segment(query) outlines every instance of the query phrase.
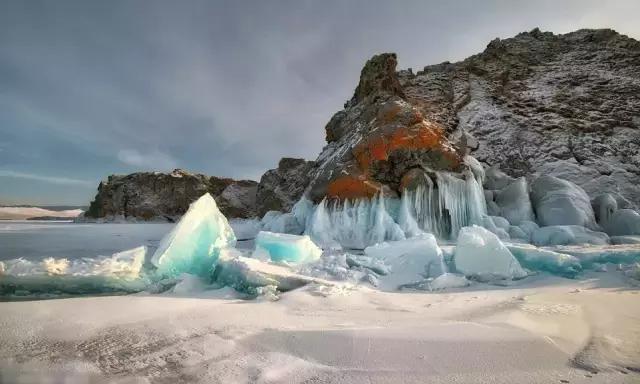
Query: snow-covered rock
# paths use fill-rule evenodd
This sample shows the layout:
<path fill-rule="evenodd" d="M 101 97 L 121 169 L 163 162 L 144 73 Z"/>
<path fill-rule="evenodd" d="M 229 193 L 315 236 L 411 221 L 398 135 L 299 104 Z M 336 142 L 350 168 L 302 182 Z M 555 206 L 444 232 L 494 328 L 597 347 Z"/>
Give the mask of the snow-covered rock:
<path fill-rule="evenodd" d="M 531 242 L 536 245 L 541 246 L 557 245 L 588 244 L 603 245 L 609 243 L 609 238 L 607 234 L 602 232 L 593 231 L 582 226 L 574 225 L 557 225 L 555 226 L 541 227 L 535 230 L 531 236 Z"/>
<path fill-rule="evenodd" d="M 484 228 L 476 226 L 462 228 L 458 236 L 454 257 L 454 262 L 456 270 L 468 276 L 477 276 L 506 279 L 521 278 L 527 275 L 517 260 L 500 240 L 497 236 Z"/>
<path fill-rule="evenodd" d="M 523 240 L 527 242 L 528 242 L 530 238 L 528 234 L 523 231 L 519 226 L 510 226 L 509 229 L 508 233 L 511 239 L 516 239 Z"/>
<path fill-rule="evenodd" d="M 529 196 L 528 186 L 525 178 L 521 177 L 513 182 L 503 189 L 496 193 L 494 200 L 500 209 L 500 215 L 506 219 L 513 225 L 518 225 L 523 221 L 534 221 L 534 215 L 533 210 Z"/>
<path fill-rule="evenodd" d="M 610 235 L 618 236 L 629 235 L 640 235 L 640 214 L 634 210 L 628 209 L 621 209 L 615 211 L 607 221 L 603 225 L 605 231 Z"/>
<path fill-rule="evenodd" d="M 256 245 L 255 256 L 265 252 L 272 261 L 280 262 L 283 261 L 291 263 L 300 263 L 313 261 L 319 259 L 323 251 L 313 243 L 309 236 L 303 235 L 295 235 L 262 231 L 257 234 L 255 241 Z"/>
<path fill-rule="evenodd" d="M 189 209 L 170 233 L 163 238 L 151 261 L 156 268 L 159 275 L 167 277 L 176 277 L 183 273 L 187 273 L 205 277 L 210 276 L 222 248 L 235 246 L 236 238 L 232 228 L 227 220 L 218 208 L 215 201 L 211 195 L 207 193 L 190 205 Z"/>
<path fill-rule="evenodd" d="M 597 227 L 594 214 L 589 197 L 583 189 L 568 181 L 551 176 L 541 176 L 532 183 L 531 199 L 535 210 L 538 223 L 542 226 L 574 225 L 586 227 L 593 229 Z"/>
<path fill-rule="evenodd" d="M 529 221 L 523 221 L 517 226 L 527 235 L 527 239 L 530 239 L 532 235 L 539 227 L 535 222 Z"/>
<path fill-rule="evenodd" d="M 96 220 L 114 221 L 124 219 L 128 221 L 175 221 L 186 212 L 190 204 L 206 193 L 210 193 L 216 200 L 219 208 L 226 216 L 247 218 L 255 216 L 257 183 L 250 180 L 236 180 L 188 172 L 179 168 L 169 173 L 153 172 L 139 172 L 126 175 L 111 175 L 98 186 L 98 192 L 81 220 L 87 221 Z"/>

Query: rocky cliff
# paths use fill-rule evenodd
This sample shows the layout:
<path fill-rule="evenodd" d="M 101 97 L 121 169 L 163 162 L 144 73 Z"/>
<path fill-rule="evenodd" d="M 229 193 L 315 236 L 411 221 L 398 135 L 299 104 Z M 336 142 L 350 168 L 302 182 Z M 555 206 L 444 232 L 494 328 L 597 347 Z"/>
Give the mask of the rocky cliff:
<path fill-rule="evenodd" d="M 86 215 L 91 217 L 120 216 L 141 218 L 176 217 L 183 213 L 191 202 L 205 192 L 212 193 L 225 215 L 232 217 L 261 216 L 269 210 L 288 211 L 305 192 L 316 203 L 325 197 L 341 199 L 370 197 L 379 192 L 387 196 L 397 196 L 404 187 L 434 179 L 435 171 L 461 172 L 478 165 L 469 163 L 467 154 L 471 153 L 486 168 L 494 169 L 488 176 L 502 170 L 509 181 L 522 176 L 530 181 L 540 176 L 555 176 L 578 184 L 592 199 L 607 192 L 621 209 L 640 207 L 640 42 L 609 30 L 581 30 L 559 36 L 535 29 L 508 39 L 491 41 L 483 52 L 460 62 L 431 65 L 415 73 L 410 69 L 397 71 L 397 56 L 392 53 L 376 55 L 365 64 L 353 97 L 330 120 L 325 127 L 327 144 L 315 161 L 283 158 L 276 168 L 266 172 L 259 182 L 239 181 L 177 171 L 170 174 L 138 173 L 126 176 L 113 176 L 99 186 L 99 192 Z M 498 191 L 489 182 L 484 189 Z"/>
<path fill-rule="evenodd" d="M 236 180 L 190 173 L 183 170 L 177 169 L 170 173 L 150 172 L 143 172 L 126 175 L 110 175 L 107 180 L 100 183 L 97 195 L 84 215 L 86 219 L 104 218 L 109 219 L 164 220 L 173 221 L 185 213 L 191 203 L 207 192 L 213 196 L 222 212 L 228 217 L 255 217 L 257 182 L 248 180 Z"/>
<path fill-rule="evenodd" d="M 377 191 L 395 194 L 406 178 L 417 173 L 412 169 L 460 171 L 463 155 L 469 151 L 487 167 L 498 167 L 512 177 L 550 175 L 569 180 L 580 186 L 592 197 L 605 192 L 611 193 L 622 206 L 640 206 L 640 42 L 609 30 L 581 30 L 561 36 L 535 29 L 504 40 L 494 39 L 483 52 L 458 63 L 445 63 L 429 66 L 415 74 L 411 69 L 396 71 L 396 54 L 384 54 L 373 57 L 364 67 L 354 95 L 326 126 L 327 145 L 316 161 L 309 189 L 311 198 L 317 201 L 326 195 L 342 198 L 369 196 Z"/>

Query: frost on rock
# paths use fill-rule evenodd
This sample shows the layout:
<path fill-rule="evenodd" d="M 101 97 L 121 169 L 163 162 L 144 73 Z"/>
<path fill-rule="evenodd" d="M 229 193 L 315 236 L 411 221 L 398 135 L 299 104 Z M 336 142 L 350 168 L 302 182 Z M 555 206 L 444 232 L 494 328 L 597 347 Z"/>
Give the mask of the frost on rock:
<path fill-rule="evenodd" d="M 399 241 L 386 242 L 365 248 L 365 255 L 385 265 L 387 274 L 378 278 L 378 287 L 383 290 L 396 290 L 403 287 L 409 287 L 423 282 L 429 277 L 436 277 L 446 272 L 442 251 L 437 244 L 435 237 L 431 234 L 426 234 L 422 236 Z"/>
<path fill-rule="evenodd" d="M 603 245 L 609 243 L 609 238 L 606 233 L 593 231 L 585 227 L 574 225 L 540 227 L 531 234 L 531 242 L 535 245 L 539 246 L 560 245 L 569 245 L 586 244 Z"/>
<path fill-rule="evenodd" d="M 462 228 L 458 236 L 457 244 L 454 256 L 454 262 L 456 270 L 468 276 L 475 276 L 505 279 L 521 278 L 527 275 L 516 258 L 511 253 L 507 247 L 503 244 L 497 236 L 484 228 L 476 226 Z"/>
<path fill-rule="evenodd" d="M 531 199 L 535 210 L 538 222 L 542 226 L 571 225 L 583 226 L 593 229 L 597 228 L 594 214 L 590 199 L 584 190 L 578 186 L 568 181 L 551 176 L 541 176 L 532 183 Z"/>
<path fill-rule="evenodd" d="M 540 270 L 567 277 L 573 278 L 583 270 L 580 262 L 576 257 L 570 255 L 539 248 L 532 245 L 522 244 L 509 244 L 508 248 L 522 266 L 531 270 Z"/>
<path fill-rule="evenodd" d="M 156 268 L 159 275 L 166 277 L 177 277 L 183 273 L 187 273 L 207 278 L 213 270 L 221 249 L 235 246 L 236 238 L 232 228 L 223 214 L 219 210 L 213 197 L 207 193 L 191 204 L 187 212 L 169 234 L 163 238 L 151 261 Z"/>
<path fill-rule="evenodd" d="M 271 260 L 277 262 L 302 263 L 317 260 L 322 255 L 322 250 L 311 241 L 310 237 L 305 235 L 295 235 L 269 232 L 265 231 L 261 231 L 256 238 L 256 249 L 253 255 L 267 254 Z"/>
<path fill-rule="evenodd" d="M 89 294 L 111 292 L 137 292 L 145 289 L 147 281 L 142 271 L 146 253 L 146 247 L 142 246 L 132 249 L 116 253 L 111 256 L 103 256 L 92 258 L 83 258 L 74 260 L 47 258 L 39 262 L 30 261 L 23 259 L 15 259 L 2 262 L 3 271 L 0 275 L 0 296 L 11 295 L 30 295 Z"/>
<path fill-rule="evenodd" d="M 610 239 L 611 243 L 615 245 L 624 244 L 640 244 L 640 236 L 611 236 Z"/>
<path fill-rule="evenodd" d="M 614 212 L 608 220 L 604 222 L 603 227 L 608 234 L 620 236 L 625 235 L 640 235 L 640 214 L 634 210 L 628 209 L 621 209 Z"/>
<path fill-rule="evenodd" d="M 522 221 L 518 226 L 526 235 L 526 240 L 530 240 L 531 236 L 539 227 L 535 222 L 529 221 Z"/>
<path fill-rule="evenodd" d="M 533 210 L 529 196 L 528 187 L 525 177 L 521 177 L 510 184 L 496 194 L 495 201 L 500 210 L 500 216 L 503 216 L 510 224 L 517 225 L 524 221 L 534 221 L 534 215 Z"/>

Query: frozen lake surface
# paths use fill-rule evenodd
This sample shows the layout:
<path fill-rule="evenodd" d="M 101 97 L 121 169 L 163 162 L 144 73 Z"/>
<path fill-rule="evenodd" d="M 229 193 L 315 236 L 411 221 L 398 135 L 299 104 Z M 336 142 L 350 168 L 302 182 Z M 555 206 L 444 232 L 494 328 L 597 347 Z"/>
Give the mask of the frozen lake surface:
<path fill-rule="evenodd" d="M 23 258 L 30 260 L 41 260 L 48 257 L 73 259 L 84 257 L 107 256 L 120 251 L 143 245 L 155 248 L 163 236 L 168 233 L 175 224 L 169 223 L 137 224 L 105 224 L 62 222 L 42 221 L 0 221 L 0 260 Z"/>
<path fill-rule="evenodd" d="M 163 236 L 170 232 L 175 223 L 100 223 L 75 223 L 68 221 L 38 221 L 16 220 L 0 220 L 0 261 L 21 258 L 33 261 L 39 261 L 48 257 L 74 259 L 85 257 L 109 256 L 114 253 L 144 245 L 148 247 L 151 251 L 155 250 Z M 253 237 L 254 233 L 247 234 L 246 225 L 243 220 L 229 220 L 238 239 Z M 253 240 L 238 241 L 237 248 L 253 248 Z"/>

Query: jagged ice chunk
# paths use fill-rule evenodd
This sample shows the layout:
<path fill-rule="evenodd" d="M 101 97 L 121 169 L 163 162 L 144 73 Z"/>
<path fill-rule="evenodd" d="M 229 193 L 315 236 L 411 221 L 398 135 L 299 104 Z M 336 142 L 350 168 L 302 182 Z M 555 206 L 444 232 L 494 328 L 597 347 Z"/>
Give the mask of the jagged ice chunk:
<path fill-rule="evenodd" d="M 187 273 L 204 277 L 209 276 L 213 270 L 221 249 L 235 246 L 236 238 L 234 233 L 226 218 L 219 210 L 213 197 L 207 193 L 191 204 L 189 209 L 170 233 L 163 238 L 151 261 L 156 267 L 159 275 L 167 277 L 174 277 Z"/>
<path fill-rule="evenodd" d="M 311 241 L 310 237 L 305 235 L 295 235 L 269 232 L 265 231 L 260 231 L 256 238 L 256 248 L 255 255 L 264 254 L 268 254 L 270 259 L 277 262 L 284 261 L 292 263 L 299 263 L 317 260 L 322 255 L 322 250 Z"/>
<path fill-rule="evenodd" d="M 527 275 L 518 261 L 496 235 L 484 228 L 475 226 L 462 228 L 458 236 L 457 245 L 454 256 L 454 261 L 456 269 L 467 276 L 487 276 L 497 278 L 521 278 Z"/>

